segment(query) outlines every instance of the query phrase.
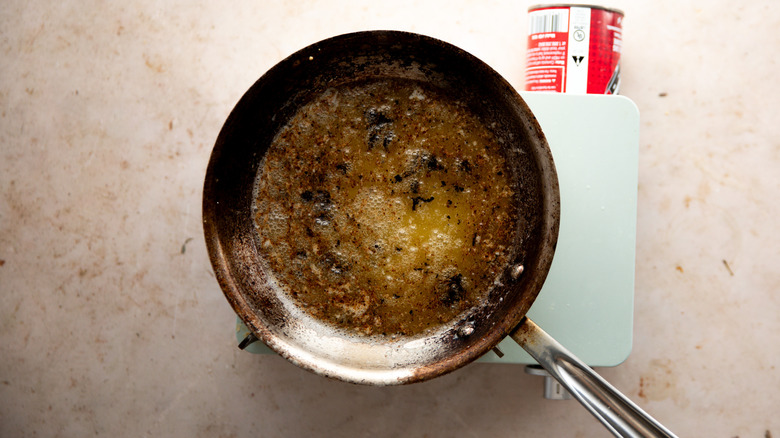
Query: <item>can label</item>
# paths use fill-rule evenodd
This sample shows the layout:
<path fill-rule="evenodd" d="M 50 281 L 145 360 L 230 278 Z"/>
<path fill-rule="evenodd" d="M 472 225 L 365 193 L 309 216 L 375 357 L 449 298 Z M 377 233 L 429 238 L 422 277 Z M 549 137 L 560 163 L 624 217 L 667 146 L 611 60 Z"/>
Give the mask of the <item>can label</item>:
<path fill-rule="evenodd" d="M 622 48 L 622 25 L 623 15 L 620 11 L 588 6 L 540 6 L 529 9 L 529 28 L 525 91 L 543 91 L 582 94 L 618 94 L 620 79 L 620 59 Z"/>

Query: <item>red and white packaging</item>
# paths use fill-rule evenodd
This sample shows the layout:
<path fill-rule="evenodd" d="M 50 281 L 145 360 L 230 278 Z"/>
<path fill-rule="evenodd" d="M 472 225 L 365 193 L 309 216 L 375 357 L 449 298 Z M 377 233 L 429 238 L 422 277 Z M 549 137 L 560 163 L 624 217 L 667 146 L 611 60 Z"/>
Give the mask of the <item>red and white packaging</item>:
<path fill-rule="evenodd" d="M 622 48 L 622 27 L 623 13 L 618 10 L 586 5 L 547 5 L 529 7 L 529 28 L 525 91 L 542 91 L 581 94 L 618 94 L 620 82 L 620 60 Z"/>

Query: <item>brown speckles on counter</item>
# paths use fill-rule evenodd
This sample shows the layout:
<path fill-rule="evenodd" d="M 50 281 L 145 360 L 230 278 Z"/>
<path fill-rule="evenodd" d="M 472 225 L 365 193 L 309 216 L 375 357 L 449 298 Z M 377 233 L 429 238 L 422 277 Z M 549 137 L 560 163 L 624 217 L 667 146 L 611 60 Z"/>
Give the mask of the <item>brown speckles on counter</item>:
<path fill-rule="evenodd" d="M 160 56 L 154 55 L 144 54 L 143 58 L 145 66 L 154 72 L 159 74 L 167 71 L 167 68 L 164 62 Z"/>
<path fill-rule="evenodd" d="M 671 398 L 677 404 L 681 407 L 686 407 L 689 403 L 688 398 L 677 388 L 678 380 L 674 365 L 670 360 L 652 359 L 645 372 L 640 375 L 639 382 L 638 396 L 645 401 L 659 401 Z"/>
<path fill-rule="evenodd" d="M 734 276 L 734 273 L 727 260 L 723 258 L 722 262 L 723 264 L 730 276 Z"/>

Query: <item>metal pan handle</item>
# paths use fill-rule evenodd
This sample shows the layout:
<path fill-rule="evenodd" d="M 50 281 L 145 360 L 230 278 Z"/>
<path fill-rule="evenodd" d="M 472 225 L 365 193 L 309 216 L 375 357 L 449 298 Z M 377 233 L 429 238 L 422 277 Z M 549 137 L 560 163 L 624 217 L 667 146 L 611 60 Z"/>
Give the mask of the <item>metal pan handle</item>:
<path fill-rule="evenodd" d="M 557 380 L 587 409 L 617 437 L 675 437 L 675 435 L 622 394 L 532 321 L 526 317 L 511 334 L 511 337 Z"/>

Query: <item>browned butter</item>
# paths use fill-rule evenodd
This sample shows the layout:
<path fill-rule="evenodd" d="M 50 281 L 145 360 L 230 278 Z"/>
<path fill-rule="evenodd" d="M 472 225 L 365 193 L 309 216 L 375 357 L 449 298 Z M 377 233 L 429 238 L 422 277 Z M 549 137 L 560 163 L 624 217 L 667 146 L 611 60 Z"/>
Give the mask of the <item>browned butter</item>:
<path fill-rule="evenodd" d="M 329 89 L 299 109 L 276 136 L 268 150 L 256 184 L 255 220 L 262 254 L 276 278 L 297 305 L 317 319 L 359 335 L 415 335 L 444 324 L 484 299 L 509 256 L 508 250 L 514 231 L 513 191 L 502 146 L 490 130 L 466 106 L 441 91 L 412 80 L 392 79 L 353 83 Z"/>

